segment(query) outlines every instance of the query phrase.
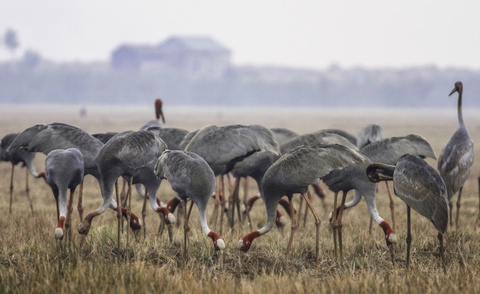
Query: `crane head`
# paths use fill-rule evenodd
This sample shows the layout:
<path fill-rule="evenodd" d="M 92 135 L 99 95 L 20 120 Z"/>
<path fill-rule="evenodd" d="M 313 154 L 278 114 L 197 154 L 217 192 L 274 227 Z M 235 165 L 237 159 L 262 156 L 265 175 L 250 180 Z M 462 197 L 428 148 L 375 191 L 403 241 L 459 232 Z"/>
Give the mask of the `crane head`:
<path fill-rule="evenodd" d="M 368 166 L 366 170 L 366 173 L 368 177 L 371 182 L 377 183 L 381 181 L 392 181 L 393 179 L 393 174 L 395 167 L 396 166 L 377 163 Z"/>
<path fill-rule="evenodd" d="M 249 250 L 252 243 L 254 239 L 260 236 L 260 232 L 258 231 L 254 231 L 244 236 L 239 242 L 239 249 L 244 252 L 246 252 Z"/>
<path fill-rule="evenodd" d="M 450 97 L 453 93 L 458 92 L 459 94 L 462 93 L 463 89 L 463 85 L 461 81 L 457 81 L 454 86 L 454 87 L 450 93 L 449 95 Z"/>
<path fill-rule="evenodd" d="M 209 236 L 213 241 L 214 247 L 216 251 L 225 249 L 225 243 L 223 239 L 215 232 L 214 231 L 210 231 L 208 234 L 208 238 Z"/>

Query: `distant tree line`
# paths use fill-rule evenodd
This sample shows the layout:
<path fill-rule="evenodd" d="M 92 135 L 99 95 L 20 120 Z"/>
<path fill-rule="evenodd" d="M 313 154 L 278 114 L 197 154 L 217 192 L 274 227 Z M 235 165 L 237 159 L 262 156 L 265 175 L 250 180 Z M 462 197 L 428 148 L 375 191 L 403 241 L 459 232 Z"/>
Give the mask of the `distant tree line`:
<path fill-rule="evenodd" d="M 226 106 L 243 105 L 298 106 L 333 107 L 368 107 L 372 106 L 389 107 L 443 107 L 455 105 L 447 96 L 456 80 L 461 80 L 464 84 L 465 105 L 480 106 L 480 71 L 457 68 L 441 69 L 433 66 L 399 69 L 368 69 L 360 68 L 344 69 L 333 66 L 327 69 L 317 71 L 287 68 L 245 67 L 232 67 L 222 78 L 216 79 L 188 78 L 162 71 L 120 71 L 112 69 L 108 64 L 56 64 L 43 61 L 35 53 L 27 54 L 19 61 L 0 63 L 0 103 L 49 103 L 72 104 L 132 104 L 151 103 L 152 99 L 160 97 L 170 105 L 222 105 Z"/>

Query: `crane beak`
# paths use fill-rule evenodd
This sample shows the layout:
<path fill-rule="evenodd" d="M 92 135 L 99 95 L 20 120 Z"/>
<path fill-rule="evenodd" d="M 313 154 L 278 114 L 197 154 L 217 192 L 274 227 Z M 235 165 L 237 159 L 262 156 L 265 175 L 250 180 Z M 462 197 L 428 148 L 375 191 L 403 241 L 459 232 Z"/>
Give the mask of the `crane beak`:
<path fill-rule="evenodd" d="M 454 87 L 452 91 L 450 92 L 449 96 L 450 96 L 458 90 L 457 87 Z"/>
<path fill-rule="evenodd" d="M 162 120 L 162 121 L 165 125 L 165 118 L 162 110 L 160 110 L 160 116 Z"/>

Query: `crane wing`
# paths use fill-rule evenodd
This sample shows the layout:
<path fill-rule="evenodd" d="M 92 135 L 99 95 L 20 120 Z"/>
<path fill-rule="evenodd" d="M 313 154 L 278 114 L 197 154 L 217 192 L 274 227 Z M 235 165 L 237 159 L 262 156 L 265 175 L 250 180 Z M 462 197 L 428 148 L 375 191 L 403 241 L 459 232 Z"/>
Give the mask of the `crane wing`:
<path fill-rule="evenodd" d="M 347 139 L 344 137 L 334 133 L 330 133 L 325 131 L 319 131 L 311 133 L 297 136 L 291 139 L 280 146 L 280 150 L 283 155 L 293 149 L 302 145 L 317 145 L 322 144 L 326 145 L 333 144 L 337 144 L 342 145 L 354 150 L 358 150 L 358 148 L 354 145 Z"/>
<path fill-rule="evenodd" d="M 349 165 L 369 162 L 369 159 L 354 150 L 339 144 L 333 144 L 329 145 L 321 145 L 301 146 L 294 149 L 281 157 L 268 169 L 264 177 L 262 187 L 265 189 L 275 189 L 276 184 L 280 182 L 289 191 L 281 191 L 283 192 L 296 193 L 300 192 L 309 185 L 316 182 L 321 178 L 328 174 L 335 169 L 342 169 Z"/>
<path fill-rule="evenodd" d="M 435 153 L 430 143 L 422 136 L 415 134 L 411 134 L 403 137 L 393 137 L 384 139 L 380 141 L 373 142 L 360 149 L 360 152 L 374 162 L 380 162 L 395 165 L 400 158 L 402 156 L 406 154 L 416 155 L 422 157 L 428 157 L 436 159 Z"/>

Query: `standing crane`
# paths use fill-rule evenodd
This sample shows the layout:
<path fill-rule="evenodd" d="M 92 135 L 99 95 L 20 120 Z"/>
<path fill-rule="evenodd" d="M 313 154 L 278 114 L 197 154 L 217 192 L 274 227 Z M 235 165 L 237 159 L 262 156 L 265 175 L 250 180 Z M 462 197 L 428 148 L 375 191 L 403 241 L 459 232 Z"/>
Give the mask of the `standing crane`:
<path fill-rule="evenodd" d="M 372 182 L 387 181 L 393 181 L 394 190 L 396 195 L 407 204 L 407 254 L 406 261 L 408 269 L 410 264 L 410 249 L 412 240 L 410 214 L 410 208 L 412 208 L 420 214 L 432 222 L 438 232 L 438 238 L 440 245 L 440 255 L 445 269 L 444 249 L 443 238 L 448 226 L 448 213 L 449 209 L 448 205 L 447 188 L 442 178 L 437 171 L 418 156 L 408 154 L 401 157 L 395 166 L 380 163 L 376 163 L 369 166 L 366 171 L 369 178 Z"/>
<path fill-rule="evenodd" d="M 354 150 L 339 144 L 330 145 L 303 145 L 292 150 L 278 159 L 265 173 L 262 183 L 262 196 L 267 210 L 267 222 L 263 227 L 244 236 L 239 242 L 239 248 L 243 251 L 248 251 L 254 239 L 270 231 L 274 223 L 278 202 L 285 194 L 289 199 L 290 205 L 293 206 L 292 202 L 293 194 L 298 193 L 302 194 L 314 216 L 316 221 L 316 257 L 319 258 L 319 231 L 320 221 L 309 201 L 305 194 L 309 185 L 323 179 L 332 172 L 343 170 L 343 174 L 329 177 L 336 182 L 327 181 L 327 185 L 335 194 L 335 199 L 339 191 L 344 191 L 343 204 L 347 190 L 356 189 L 363 194 L 367 202 L 369 212 L 384 230 L 387 245 L 391 248 L 392 243 L 396 243 L 396 237 L 389 224 L 380 217 L 375 206 L 375 185 L 369 182 L 364 170 L 370 161 L 364 156 Z M 286 253 L 290 251 L 296 226 L 295 215 L 290 215 L 292 221 L 290 238 Z M 341 215 L 344 209 L 340 209 L 339 217 L 334 220 L 339 222 L 334 228 L 339 228 L 339 237 L 341 245 Z M 293 207 L 289 211 L 295 212 Z M 340 252 L 342 257 L 342 246 Z"/>
<path fill-rule="evenodd" d="M 10 162 L 12 165 L 10 181 L 10 191 L 9 214 L 13 213 L 12 212 L 12 208 L 14 185 L 13 179 L 15 166 L 20 163 L 22 164 L 22 167 L 26 167 L 25 179 L 26 183 L 25 186 L 25 190 L 29 203 L 32 214 L 34 213 L 33 204 L 32 200 L 30 196 L 30 191 L 28 177 L 29 172 L 34 178 L 45 178 L 45 172 L 37 172 L 33 161 L 36 153 L 26 151 L 19 148 L 12 148 L 7 151 L 7 149 L 13 141 L 18 135 L 18 133 L 11 133 L 4 136 L 1 141 L 0 146 L 0 160 L 3 161 Z"/>
<path fill-rule="evenodd" d="M 84 161 L 81 152 L 75 148 L 69 148 L 67 149 L 56 149 L 51 151 L 47 156 L 45 162 L 45 174 L 47 183 L 50 185 L 56 201 L 57 211 L 57 218 L 58 222 L 55 231 L 55 237 L 60 240 L 66 235 L 71 242 L 71 224 L 72 204 L 74 192 L 77 186 L 82 182 L 84 174 Z M 70 197 L 67 206 L 67 191 L 70 190 Z M 63 233 L 67 230 L 67 234 Z"/>
<path fill-rule="evenodd" d="M 103 202 L 97 209 L 87 215 L 83 221 L 81 221 L 78 227 L 78 232 L 84 235 L 88 234 L 93 219 L 104 212 L 107 207 L 116 208 L 117 202 L 112 197 L 114 187 L 117 179 L 122 176 L 128 180 L 129 184 L 128 192 L 131 194 L 131 184 L 141 183 L 146 187 L 147 195 L 153 210 L 163 215 L 165 222 L 169 225 L 174 222 L 174 216 L 165 208 L 158 205 L 156 199 L 156 195 L 161 181 L 154 175 L 154 166 L 159 156 L 166 148 L 166 144 L 158 136 L 151 132 L 147 131 L 125 131 L 114 136 L 99 150 L 95 160 L 100 176 L 100 186 Z M 118 245 L 120 245 L 120 216 L 117 210 L 118 218 Z M 132 221 L 130 214 L 130 204 L 127 209 L 127 217 Z M 135 224 L 139 227 L 142 224 Z"/>
<path fill-rule="evenodd" d="M 233 171 L 237 164 L 243 161 L 259 152 L 272 148 L 270 144 L 269 140 L 273 141 L 271 133 L 268 129 L 260 126 L 229 125 L 224 127 L 211 126 L 207 126 L 197 131 L 194 135 L 186 135 L 185 140 L 189 140 L 184 150 L 193 152 L 199 155 L 207 161 L 216 176 L 223 176 Z M 240 217 L 240 209 L 239 204 L 234 196 L 233 204 L 239 206 L 237 211 Z M 230 211 L 231 213 L 230 224 L 233 225 L 234 206 Z M 222 180 L 222 193 L 216 192 L 216 195 L 224 195 L 223 182 Z M 271 134 L 269 139 L 264 137 L 262 132 Z M 217 203 L 215 212 L 217 211 L 218 203 L 220 197 L 216 197 Z M 238 188 L 238 183 L 235 183 L 235 190 Z M 222 217 L 220 226 L 222 226 Z"/>
<path fill-rule="evenodd" d="M 101 141 L 90 134 L 79 128 L 74 126 L 62 123 L 52 123 L 50 124 L 38 124 L 26 129 L 18 135 L 10 145 L 7 150 L 11 149 L 20 148 L 30 152 L 40 152 L 46 155 L 51 151 L 57 149 L 77 148 L 82 153 L 84 160 L 84 176 L 89 174 L 95 177 L 100 185 L 101 181 L 101 176 L 96 162 L 96 158 L 100 150 L 104 145 Z M 132 213 L 130 220 L 130 227 L 134 230 L 138 230 L 141 228 L 138 217 Z M 78 205 L 78 210 L 81 220 L 83 219 L 82 192 L 83 180 L 80 186 Z M 123 216 L 126 217 L 126 212 L 125 208 L 119 207 Z M 118 210 L 115 201 L 110 207 L 115 210 Z"/>
<path fill-rule="evenodd" d="M 200 221 L 202 229 L 207 236 L 212 239 L 215 250 L 222 250 L 226 247 L 222 238 L 208 227 L 206 214 L 206 210 L 208 202 L 214 192 L 215 186 L 215 174 L 205 160 L 197 154 L 181 150 L 165 150 L 158 159 L 155 168 L 155 174 L 160 179 L 166 179 L 170 184 L 181 200 L 185 202 L 189 199 L 197 205 L 200 215 Z M 187 213 L 187 206 L 184 205 L 185 210 L 184 231 L 184 250 L 185 258 L 187 255 L 187 233 L 189 230 L 188 220 L 190 216 L 192 205 Z"/>
<path fill-rule="evenodd" d="M 470 136 L 463 118 L 462 109 L 462 102 L 463 86 L 462 82 L 457 81 L 449 96 L 458 91 L 457 117 L 459 126 L 455 132 L 442 150 L 440 154 L 437 167 L 446 185 L 450 211 L 450 225 L 453 225 L 453 220 L 452 213 L 453 207 L 452 198 L 458 191 L 457 203 L 456 201 L 457 211 L 455 225 L 458 225 L 459 214 L 461 203 L 460 201 L 464 184 L 470 173 L 471 166 L 473 165 L 474 159 L 474 144 L 472 139 Z"/>

